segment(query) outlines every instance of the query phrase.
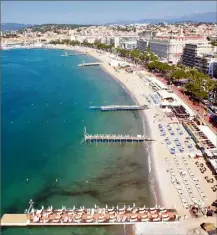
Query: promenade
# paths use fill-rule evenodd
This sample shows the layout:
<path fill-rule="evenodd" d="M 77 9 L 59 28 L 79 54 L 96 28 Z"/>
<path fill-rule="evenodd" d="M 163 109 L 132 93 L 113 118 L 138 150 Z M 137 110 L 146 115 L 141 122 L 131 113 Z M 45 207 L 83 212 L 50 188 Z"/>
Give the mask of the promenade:
<path fill-rule="evenodd" d="M 182 89 L 177 87 L 178 86 L 170 86 L 170 89 L 181 99 L 194 111 L 196 115 L 198 115 L 203 122 L 207 125 L 217 134 L 217 127 L 213 125 L 210 121 L 208 116 L 207 113 L 206 109 L 203 104 L 200 103 L 199 105 L 194 103 L 193 101 L 189 99 L 189 97 L 184 94 L 183 95 Z M 156 78 L 158 79 L 166 85 L 167 85 L 167 80 L 159 75 L 160 74 L 155 74 Z"/>

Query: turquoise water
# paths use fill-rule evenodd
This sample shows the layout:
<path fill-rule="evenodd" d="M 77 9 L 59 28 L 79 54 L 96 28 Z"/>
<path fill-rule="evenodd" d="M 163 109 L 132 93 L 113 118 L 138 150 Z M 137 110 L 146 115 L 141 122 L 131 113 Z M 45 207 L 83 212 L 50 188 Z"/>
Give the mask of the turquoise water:
<path fill-rule="evenodd" d="M 62 57 L 63 51 L 58 50 L 35 49 L 31 50 L 17 49 L 2 52 L 2 171 L 2 213 L 23 213 L 28 206 L 29 198 L 33 199 L 36 207 L 52 205 L 59 208 L 63 205 L 70 207 L 83 205 L 87 207 L 93 207 L 95 203 L 100 206 L 108 205 L 136 204 L 150 206 L 154 204 L 148 181 L 148 160 L 144 145 L 140 143 L 136 144 L 82 144 L 84 129 L 86 125 L 88 133 L 118 133 L 135 134 L 142 133 L 143 127 L 139 112 L 112 112 L 104 113 L 91 111 L 87 108 L 91 105 L 120 104 L 134 104 L 133 100 L 121 86 L 99 67 L 81 68 L 76 66 L 83 60 L 87 62 L 95 61 L 93 57 L 83 56 L 76 56 Z M 122 225 L 114 228 L 110 227 L 92 228 L 13 228 L 3 230 L 3 234 L 116 234 L 125 234 Z"/>

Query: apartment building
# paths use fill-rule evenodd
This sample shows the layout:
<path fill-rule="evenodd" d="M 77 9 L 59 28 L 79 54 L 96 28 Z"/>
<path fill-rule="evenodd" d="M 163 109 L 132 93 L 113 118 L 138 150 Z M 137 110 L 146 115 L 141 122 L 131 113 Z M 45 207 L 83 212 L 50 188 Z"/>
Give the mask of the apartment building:
<path fill-rule="evenodd" d="M 205 43 L 191 44 L 186 44 L 183 50 L 183 54 L 181 60 L 182 64 L 186 65 L 184 66 L 195 67 L 201 67 L 201 58 L 209 53 L 210 53 L 214 52 L 212 46 L 206 42 Z"/>
<path fill-rule="evenodd" d="M 207 44 L 186 44 L 185 48 L 184 48 L 182 57 L 181 61 L 185 66 L 194 67 L 201 71 L 202 72 L 209 74 L 211 78 L 217 78 L 217 49 L 216 47 L 212 47 L 210 44 L 206 43 Z"/>

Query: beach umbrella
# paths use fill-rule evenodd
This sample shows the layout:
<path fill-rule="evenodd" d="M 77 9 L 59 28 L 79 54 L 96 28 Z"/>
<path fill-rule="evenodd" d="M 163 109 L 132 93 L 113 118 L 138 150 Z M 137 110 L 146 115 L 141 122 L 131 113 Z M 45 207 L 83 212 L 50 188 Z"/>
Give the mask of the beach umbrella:
<path fill-rule="evenodd" d="M 96 209 L 97 208 L 96 203 L 94 207 Z"/>
<path fill-rule="evenodd" d="M 108 209 L 107 203 L 105 208 Z"/>

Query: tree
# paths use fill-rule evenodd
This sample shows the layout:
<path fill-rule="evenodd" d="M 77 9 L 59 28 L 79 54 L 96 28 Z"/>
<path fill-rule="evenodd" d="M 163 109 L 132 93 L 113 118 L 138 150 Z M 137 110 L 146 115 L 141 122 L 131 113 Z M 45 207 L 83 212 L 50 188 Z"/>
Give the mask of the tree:
<path fill-rule="evenodd" d="M 213 46 L 217 46 L 217 41 L 212 41 L 211 44 Z"/>
<path fill-rule="evenodd" d="M 183 69 L 177 68 L 179 69 L 177 69 L 173 71 L 172 72 L 170 75 L 171 79 L 174 80 L 179 80 L 185 78 L 187 78 L 185 70 Z"/>
<path fill-rule="evenodd" d="M 204 90 L 202 86 L 201 85 L 201 84 L 191 81 L 192 82 L 190 82 L 186 84 L 185 84 L 184 88 L 189 92 L 193 94 L 194 96 L 195 97 L 199 99 L 204 99 L 208 97 L 208 92 Z"/>

